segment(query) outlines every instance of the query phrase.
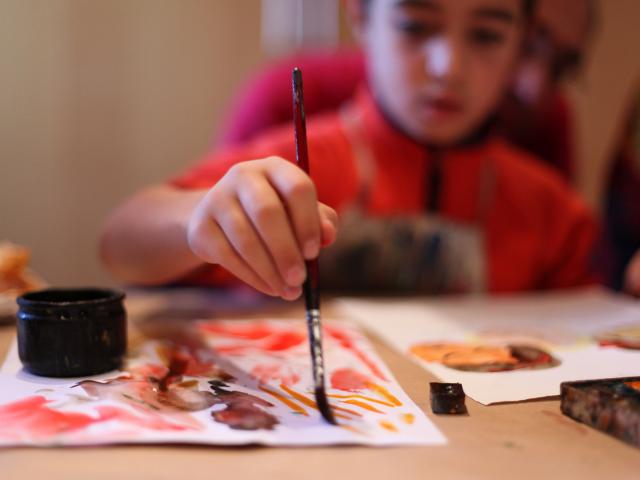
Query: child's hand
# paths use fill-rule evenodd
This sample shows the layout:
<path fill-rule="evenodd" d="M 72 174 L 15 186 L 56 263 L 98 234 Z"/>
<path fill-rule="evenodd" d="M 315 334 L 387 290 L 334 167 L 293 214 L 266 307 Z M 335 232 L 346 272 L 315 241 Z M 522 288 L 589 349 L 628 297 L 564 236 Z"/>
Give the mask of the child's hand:
<path fill-rule="evenodd" d="M 640 250 L 638 250 L 632 258 L 627 267 L 625 275 L 625 290 L 629 293 L 637 297 L 640 297 Z"/>
<path fill-rule="evenodd" d="M 243 162 L 232 167 L 225 175 L 203 198 L 192 213 L 188 227 L 188 242 L 192 251 L 203 260 L 209 263 L 219 264 L 253 287 L 269 295 L 280 296 L 286 299 L 295 299 L 300 295 L 305 273 L 304 259 L 313 259 L 318 255 L 320 248 L 333 242 L 336 236 L 337 214 L 332 208 L 318 202 L 315 188 L 310 178 L 297 166 L 281 158 L 271 157 L 265 159 Z"/>

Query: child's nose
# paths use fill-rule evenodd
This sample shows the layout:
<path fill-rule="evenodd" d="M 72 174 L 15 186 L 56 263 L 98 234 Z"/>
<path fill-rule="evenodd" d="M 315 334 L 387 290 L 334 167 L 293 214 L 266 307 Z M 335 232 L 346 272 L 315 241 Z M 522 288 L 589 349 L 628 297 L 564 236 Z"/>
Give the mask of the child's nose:
<path fill-rule="evenodd" d="M 445 37 L 432 40 L 426 47 L 426 66 L 427 74 L 433 78 L 447 82 L 454 82 L 459 79 L 463 62 L 462 55 L 462 50 L 453 39 L 449 39 Z"/>

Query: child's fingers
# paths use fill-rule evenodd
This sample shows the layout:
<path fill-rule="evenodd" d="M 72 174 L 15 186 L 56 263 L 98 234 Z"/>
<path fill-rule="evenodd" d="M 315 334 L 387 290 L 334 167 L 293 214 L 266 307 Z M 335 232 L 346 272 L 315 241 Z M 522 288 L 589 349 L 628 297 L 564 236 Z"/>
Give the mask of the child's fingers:
<path fill-rule="evenodd" d="M 632 258 L 632 259 L 629 263 L 625 276 L 625 287 L 626 291 L 635 296 L 640 297 L 640 249 Z"/>
<path fill-rule="evenodd" d="M 269 162 L 267 172 L 269 179 L 280 195 L 285 205 L 301 252 L 306 259 L 313 259 L 318 255 L 321 242 L 321 233 L 320 218 L 318 212 L 316 190 L 309 176 L 296 166 L 279 158 L 265 160 Z"/>
<path fill-rule="evenodd" d="M 300 287 L 306 275 L 304 261 L 300 252 L 284 206 L 280 198 L 269 182 L 261 176 L 243 184 L 243 188 L 238 190 L 238 198 L 241 205 L 269 253 L 278 270 L 281 277 L 288 287 Z"/>
<path fill-rule="evenodd" d="M 224 205 L 220 205 L 216 208 L 215 218 L 233 248 L 253 271 L 276 292 L 284 297 L 289 297 L 291 292 L 286 291 L 288 287 L 299 287 L 300 283 L 287 285 L 280 274 L 269 252 L 271 246 L 265 244 L 258 234 L 240 202 L 235 198 Z"/>
<path fill-rule="evenodd" d="M 251 269 L 232 247 L 218 224 L 207 216 L 205 216 L 192 222 L 189 229 L 188 238 L 189 246 L 194 253 L 205 262 L 220 265 L 254 288 L 268 295 L 276 296 L 280 293 L 275 291 Z"/>
<path fill-rule="evenodd" d="M 338 225 L 338 216 L 335 210 L 325 204 L 319 203 L 318 208 L 319 216 L 321 220 L 321 243 L 324 248 L 332 244 L 336 240 Z"/>

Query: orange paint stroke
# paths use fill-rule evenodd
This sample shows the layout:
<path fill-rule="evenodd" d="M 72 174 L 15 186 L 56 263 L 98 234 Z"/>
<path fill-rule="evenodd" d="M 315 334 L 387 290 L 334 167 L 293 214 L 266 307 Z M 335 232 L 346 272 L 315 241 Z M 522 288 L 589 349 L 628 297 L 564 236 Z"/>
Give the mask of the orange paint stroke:
<path fill-rule="evenodd" d="M 411 425 L 415 422 L 415 415 L 410 413 L 406 413 L 401 415 L 401 418 L 406 424 Z"/>
<path fill-rule="evenodd" d="M 625 385 L 635 390 L 640 391 L 640 381 L 628 381 L 630 382 L 625 382 Z"/>
<path fill-rule="evenodd" d="M 260 390 L 272 396 L 290 408 L 296 413 L 301 414 L 305 416 L 309 416 L 308 412 L 298 404 L 282 395 L 278 392 L 274 391 L 263 386 L 259 386 Z"/>
<path fill-rule="evenodd" d="M 332 398 L 341 399 L 358 399 L 367 401 L 390 407 L 397 406 L 392 403 L 362 395 L 358 394 L 351 394 L 347 395 L 337 394 L 328 394 L 328 397 Z"/>
<path fill-rule="evenodd" d="M 366 433 L 350 425 L 339 424 L 338 426 L 353 433 L 365 436 L 369 436 Z"/>
<path fill-rule="evenodd" d="M 373 406 L 363 401 L 362 401 L 355 399 L 352 399 L 348 400 L 343 400 L 344 403 L 347 403 L 367 410 L 375 413 L 379 413 L 382 414 L 383 412 L 377 409 Z"/>
<path fill-rule="evenodd" d="M 316 410 L 318 409 L 316 402 L 308 398 L 304 395 L 290 388 L 281 383 L 280 388 L 290 395 L 303 404 Z M 332 405 L 332 409 L 345 412 L 357 416 L 363 416 L 359 413 L 351 410 L 336 406 Z M 352 418 L 336 413 L 335 414 L 336 417 L 346 419 L 350 419 Z"/>
<path fill-rule="evenodd" d="M 281 383 L 280 387 L 281 389 L 303 404 L 309 407 L 313 408 L 317 410 L 316 402 L 312 400 Z"/>
<path fill-rule="evenodd" d="M 396 406 L 402 406 L 403 404 L 383 386 L 373 383 L 368 383 L 367 385 L 369 389 L 379 394 L 392 404 Z"/>
<path fill-rule="evenodd" d="M 193 379 L 191 380 L 183 381 L 177 384 L 176 386 L 184 388 L 194 388 L 199 386 L 199 384 L 198 380 Z"/>
<path fill-rule="evenodd" d="M 339 390 L 351 392 L 357 392 L 367 388 L 367 383 L 372 381 L 369 377 L 351 368 L 341 368 L 336 370 L 331 374 L 330 381 L 332 388 Z"/>
<path fill-rule="evenodd" d="M 398 431 L 397 427 L 392 423 L 386 420 L 381 420 L 378 422 L 381 427 L 389 431 L 398 433 Z"/>
<path fill-rule="evenodd" d="M 353 340 L 343 330 L 329 326 L 325 326 L 324 329 L 328 336 L 337 341 L 340 345 L 342 347 L 352 352 L 363 364 L 367 366 L 373 375 L 384 381 L 388 380 L 373 360 L 368 357 L 363 351 L 358 348 Z"/>
<path fill-rule="evenodd" d="M 352 415 L 354 416 L 361 417 L 363 415 L 356 411 L 342 407 L 334 405 L 331 405 L 331 409 L 341 411 Z M 346 417 L 344 418 L 348 418 L 350 417 Z"/>

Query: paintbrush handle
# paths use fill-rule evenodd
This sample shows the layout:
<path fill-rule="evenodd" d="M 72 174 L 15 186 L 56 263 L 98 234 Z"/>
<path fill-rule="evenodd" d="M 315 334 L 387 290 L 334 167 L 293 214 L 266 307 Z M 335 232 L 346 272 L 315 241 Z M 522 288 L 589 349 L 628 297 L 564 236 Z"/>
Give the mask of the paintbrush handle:
<path fill-rule="evenodd" d="M 318 260 L 314 259 L 305 262 L 307 273 L 307 275 L 303 284 L 303 293 L 307 309 L 313 309 L 320 310 L 320 304 L 318 278 Z"/>
<path fill-rule="evenodd" d="M 292 77 L 293 97 L 293 117 L 295 134 L 296 152 L 296 160 L 297 164 L 305 173 L 310 174 L 306 128 L 306 121 L 305 117 L 302 78 L 301 72 L 298 68 L 294 68 Z"/>
<path fill-rule="evenodd" d="M 303 88 L 301 71 L 297 68 L 294 68 L 292 76 L 293 104 L 294 124 L 296 148 L 296 161 L 298 166 L 308 175 L 310 174 L 306 128 L 306 122 L 304 108 Z M 303 291 L 307 310 L 319 310 L 318 277 L 318 263 L 316 259 L 306 261 L 307 276 L 303 285 Z"/>
<path fill-rule="evenodd" d="M 305 298 L 306 314 L 310 346 L 316 403 L 321 414 L 330 424 L 337 424 L 330 407 L 324 384 L 324 365 L 322 345 L 322 337 L 318 277 L 318 259 L 305 261 L 307 273 L 303 286 L 303 293 Z M 297 164 L 306 174 L 310 175 L 308 153 L 301 71 L 295 67 L 292 77 L 294 122 Z"/>

